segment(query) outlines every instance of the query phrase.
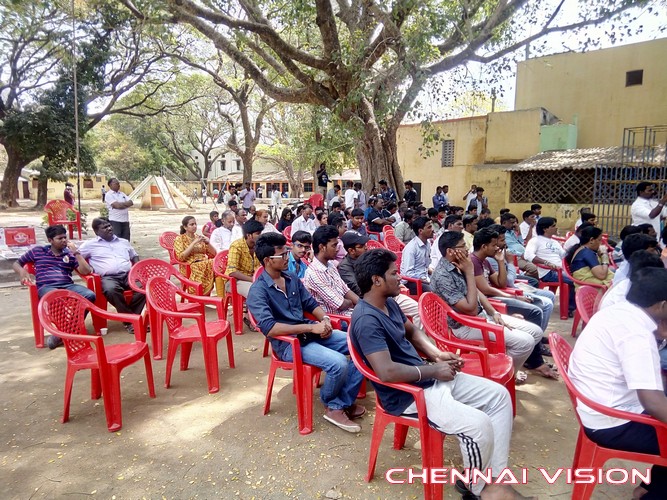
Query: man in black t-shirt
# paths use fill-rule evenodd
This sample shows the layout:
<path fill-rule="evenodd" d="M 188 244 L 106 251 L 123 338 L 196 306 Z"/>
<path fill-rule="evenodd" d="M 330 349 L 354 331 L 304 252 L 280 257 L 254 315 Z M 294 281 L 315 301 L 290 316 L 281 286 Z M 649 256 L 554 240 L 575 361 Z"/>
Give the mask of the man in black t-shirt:
<path fill-rule="evenodd" d="M 413 384 L 424 388 L 428 419 L 440 432 L 458 436 L 465 468 L 474 468 L 486 473 L 488 468 L 492 469 L 492 477 L 496 478 L 507 465 L 512 426 L 512 406 L 509 394 L 503 386 L 489 380 L 462 373 L 463 361 L 457 354 L 438 350 L 424 333 L 407 320 L 394 300 L 400 292 L 400 278 L 395 264 L 396 256 L 388 250 L 376 249 L 364 253 L 355 265 L 356 279 L 363 297 L 353 311 L 350 333 L 353 346 L 382 381 Z M 387 412 L 396 415 L 416 416 L 416 406 L 411 394 L 374 383 L 377 396 Z M 478 482 L 468 485 L 474 495 L 485 493 L 501 498 L 523 498 L 509 486 Z M 423 360 L 417 352 L 426 356 L 430 363 Z"/>

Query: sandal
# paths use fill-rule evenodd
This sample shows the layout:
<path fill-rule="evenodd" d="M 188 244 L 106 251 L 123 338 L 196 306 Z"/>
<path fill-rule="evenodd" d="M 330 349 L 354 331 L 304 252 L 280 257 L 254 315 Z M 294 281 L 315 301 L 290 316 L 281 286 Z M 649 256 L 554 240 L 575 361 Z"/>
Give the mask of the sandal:
<path fill-rule="evenodd" d="M 552 353 L 548 345 L 542 344 L 540 347 L 540 354 L 543 356 L 553 357 L 552 354 Z"/>
<path fill-rule="evenodd" d="M 518 385 L 525 383 L 528 377 L 526 372 L 522 371 L 517 371 L 515 374 L 515 384 Z"/>
<path fill-rule="evenodd" d="M 544 364 L 537 368 L 533 370 L 535 372 L 542 376 L 542 377 L 555 380 L 559 379 L 558 371 L 554 369 L 553 365 L 548 363 L 544 363 Z"/>
<path fill-rule="evenodd" d="M 258 331 L 252 324 L 249 319 L 250 318 L 244 317 L 243 320 L 244 324 L 252 331 L 254 332 Z"/>

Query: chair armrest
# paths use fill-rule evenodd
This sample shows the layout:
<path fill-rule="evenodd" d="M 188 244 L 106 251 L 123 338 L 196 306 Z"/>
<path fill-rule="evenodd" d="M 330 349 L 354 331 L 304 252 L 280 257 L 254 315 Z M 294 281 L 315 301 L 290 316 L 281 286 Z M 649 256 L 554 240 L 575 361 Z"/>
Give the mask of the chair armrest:
<path fill-rule="evenodd" d="M 202 306 L 206 304 L 215 305 L 218 313 L 218 317 L 222 319 L 224 315 L 224 311 L 223 306 L 224 300 L 222 297 L 208 296 L 193 295 L 178 289 L 177 294 L 189 301 L 194 303 L 198 303 L 202 305 Z"/>
<path fill-rule="evenodd" d="M 187 319 L 193 319 L 197 320 L 205 315 L 201 312 L 194 311 L 190 312 L 186 311 L 181 311 L 177 312 L 168 310 L 156 305 L 151 301 L 150 307 L 154 310 L 165 316 L 174 318 Z"/>
<path fill-rule="evenodd" d="M 495 300 L 489 297 L 489 301 L 493 306 L 496 311 L 502 314 L 507 314 L 508 312 L 507 305 L 499 300 Z"/>
<path fill-rule="evenodd" d="M 486 321 L 476 317 L 457 315 L 455 318 L 458 322 L 464 325 L 481 330 L 484 346 L 488 349 L 489 353 L 495 354 L 500 353 L 505 353 L 504 327 Z M 489 336 L 489 332 L 494 333 L 496 340 L 492 342 Z"/>
<path fill-rule="evenodd" d="M 522 296 L 524 292 L 520 289 L 516 288 L 510 288 L 506 287 L 504 288 L 499 288 L 497 289 L 503 292 L 514 296 Z"/>
<path fill-rule="evenodd" d="M 177 280 L 182 283 L 183 287 L 190 287 L 194 288 L 199 296 L 203 294 L 203 285 L 200 283 L 187 278 L 178 272 L 174 272 L 174 275 Z"/>
<path fill-rule="evenodd" d="M 88 307 L 93 317 L 100 317 L 108 320 L 132 324 L 134 330 L 135 340 L 144 342 L 146 337 L 145 326 L 140 315 L 112 312 L 102 309 L 92 304 Z"/>
<path fill-rule="evenodd" d="M 489 366 L 488 349 L 484 347 L 458 342 L 448 339 L 438 338 L 436 341 L 436 345 L 440 346 L 441 345 L 445 346 L 449 350 L 458 350 L 462 352 L 466 352 L 475 354 L 479 357 L 482 370 L 482 375 L 485 379 L 489 377 Z"/>
<path fill-rule="evenodd" d="M 334 328 L 340 330 L 341 326 L 341 322 L 344 321 L 348 323 L 348 326 L 351 322 L 351 317 L 343 315 L 330 313 L 324 313 L 331 319 L 331 323 Z M 304 312 L 304 318 L 314 321 L 318 321 L 312 313 Z"/>

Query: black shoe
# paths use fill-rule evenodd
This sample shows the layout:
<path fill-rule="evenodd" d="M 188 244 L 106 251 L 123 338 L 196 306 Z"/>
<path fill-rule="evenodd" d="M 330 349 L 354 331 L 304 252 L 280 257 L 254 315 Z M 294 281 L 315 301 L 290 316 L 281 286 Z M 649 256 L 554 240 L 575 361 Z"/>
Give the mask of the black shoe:
<path fill-rule="evenodd" d="M 463 500 L 478 500 L 482 498 L 472 493 L 459 478 L 455 483 L 455 488 L 461 495 Z"/>
<path fill-rule="evenodd" d="M 124 323 L 124 326 L 126 330 L 129 334 L 134 335 L 135 333 L 133 325 L 130 323 Z"/>
<path fill-rule="evenodd" d="M 46 346 L 47 344 L 48 348 L 52 350 L 62 345 L 63 345 L 63 340 L 59 337 L 52 335 L 46 338 Z"/>
<path fill-rule="evenodd" d="M 573 318 L 575 314 L 575 313 L 574 309 L 573 311 L 569 311 L 568 314 L 568 318 Z"/>
<path fill-rule="evenodd" d="M 543 356 L 553 357 L 549 347 L 550 346 L 542 344 L 540 347 L 540 354 Z"/>

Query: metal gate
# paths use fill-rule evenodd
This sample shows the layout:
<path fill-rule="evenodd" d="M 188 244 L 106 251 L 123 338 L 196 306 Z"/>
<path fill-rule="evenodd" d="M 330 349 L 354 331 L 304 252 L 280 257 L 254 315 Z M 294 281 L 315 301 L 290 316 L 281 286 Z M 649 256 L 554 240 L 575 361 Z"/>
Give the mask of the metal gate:
<path fill-rule="evenodd" d="M 667 190 L 667 165 L 665 151 L 667 143 L 667 126 L 656 126 L 652 127 L 624 128 L 622 155 L 621 164 L 596 165 L 592 205 L 592 210 L 597 216 L 598 226 L 611 236 L 617 238 L 622 228 L 631 223 L 631 205 L 637 197 L 636 188 L 638 183 L 646 181 L 656 183 L 658 196 L 662 197 Z"/>

